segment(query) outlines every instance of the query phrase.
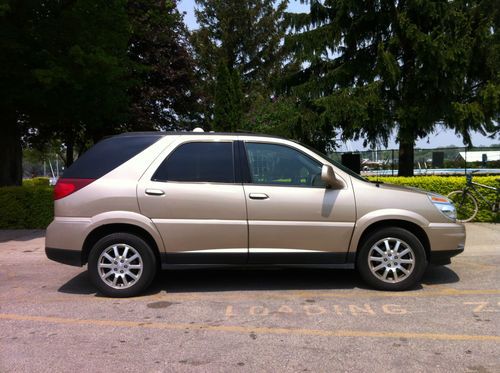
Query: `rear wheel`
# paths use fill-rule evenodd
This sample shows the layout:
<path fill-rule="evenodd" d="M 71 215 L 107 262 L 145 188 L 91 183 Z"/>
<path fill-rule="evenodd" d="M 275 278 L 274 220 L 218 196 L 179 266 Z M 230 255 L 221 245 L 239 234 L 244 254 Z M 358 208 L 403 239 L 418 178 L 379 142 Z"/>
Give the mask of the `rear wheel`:
<path fill-rule="evenodd" d="M 156 258 L 150 246 L 141 238 L 131 234 L 125 233 L 116 233 L 104 237 L 97 242 L 93 247 L 89 255 L 88 270 L 91 280 L 96 287 L 105 295 L 112 297 L 129 297 L 139 294 L 149 286 L 155 275 L 156 271 Z"/>
<path fill-rule="evenodd" d="M 360 274 L 367 283 L 376 288 L 382 290 L 405 290 L 414 286 L 422 277 L 427 265 L 427 261 L 424 247 L 417 237 L 407 230 L 397 227 L 383 229 L 373 233 L 365 240 L 361 247 L 357 260 L 357 267 Z"/>
<path fill-rule="evenodd" d="M 470 193 L 466 191 L 460 190 L 449 193 L 447 197 L 454 203 L 457 213 L 457 221 L 462 222 L 468 222 L 473 220 L 477 214 L 478 210 L 478 204 L 474 196 Z"/>

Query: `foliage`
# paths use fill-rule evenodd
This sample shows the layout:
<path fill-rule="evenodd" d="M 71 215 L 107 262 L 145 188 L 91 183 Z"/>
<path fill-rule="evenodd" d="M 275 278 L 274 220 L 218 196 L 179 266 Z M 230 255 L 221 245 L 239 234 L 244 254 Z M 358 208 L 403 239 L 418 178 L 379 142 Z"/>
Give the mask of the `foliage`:
<path fill-rule="evenodd" d="M 137 130 L 143 130 L 160 129 L 165 130 L 182 129 L 194 127 L 193 121 L 198 119 L 198 91 L 196 84 L 195 68 L 188 39 L 188 32 L 181 15 L 177 9 L 176 0 L 127 0 L 127 10 L 131 31 L 128 43 L 128 56 L 138 67 L 132 71 L 132 78 L 134 85 L 129 92 L 131 101 L 131 111 L 128 123 L 130 128 Z"/>
<path fill-rule="evenodd" d="M 293 97 L 278 97 L 271 99 L 260 96 L 254 97 L 254 103 L 243 119 L 242 128 L 251 132 L 268 134 L 280 136 L 296 140 L 308 145 L 330 150 L 331 138 L 326 129 L 322 128 L 316 112 L 305 106 L 301 103 L 300 99 Z"/>
<path fill-rule="evenodd" d="M 243 102 L 243 96 L 239 74 L 236 69 L 229 69 L 226 63 L 222 62 L 219 64 L 216 79 L 214 106 L 213 130 L 227 132 L 231 132 L 239 129 L 242 120 Z"/>
<path fill-rule="evenodd" d="M 378 177 L 372 176 L 367 179 L 374 181 L 377 179 L 385 183 L 409 186 L 437 193 L 446 196 L 452 191 L 457 190 L 461 190 L 465 187 L 466 181 L 464 176 L 425 176 L 403 177 Z M 495 215 L 488 206 L 484 205 L 479 198 L 479 211 L 474 221 L 479 222 L 490 222 L 494 221 Z M 473 181 L 494 187 L 500 188 L 500 184 L 497 180 L 499 176 L 474 176 Z M 496 197 L 494 191 L 484 188 L 477 188 L 489 201 L 494 202 Z"/>
<path fill-rule="evenodd" d="M 281 45 L 285 30 L 282 23 L 284 11 L 287 4 L 287 0 L 230 0 L 226 1 L 212 0 L 196 0 L 197 8 L 195 12 L 199 27 L 192 35 L 192 40 L 203 92 L 203 114 L 207 125 L 213 124 L 215 112 L 226 113 L 233 111 L 236 105 L 247 109 L 253 102 L 253 94 L 263 94 L 270 95 L 273 83 L 280 74 L 283 57 Z M 231 76 L 231 86 L 236 87 L 240 86 L 243 93 L 241 97 L 242 103 L 235 104 L 236 98 L 231 100 L 216 98 L 217 94 L 221 95 L 221 88 L 228 85 L 224 82 L 220 83 L 219 79 L 227 79 L 226 74 Z M 216 108 L 215 105 L 229 105 L 229 107 Z M 230 74 L 224 73 L 223 63 Z M 220 120 L 215 126 L 221 126 Z M 225 124 L 230 127 L 235 125 Z M 237 76 L 240 82 L 236 82 Z M 220 88 L 216 90 L 218 84 Z"/>
<path fill-rule="evenodd" d="M 125 5 L 125 0 L 75 0 L 58 2 L 40 3 L 33 5 L 33 24 L 27 36 L 33 45 L 31 67 L 37 100 L 27 112 L 31 126 L 37 127 L 36 140 L 43 142 L 56 136 L 63 139 L 67 148 L 66 165 L 72 164 L 74 146 L 84 147 L 88 140 L 96 141 L 104 136 L 118 132 L 127 116 L 128 100 L 127 92 L 132 82 L 127 78 L 131 64 L 127 56 L 127 46 L 129 35 L 129 28 Z"/>
<path fill-rule="evenodd" d="M 470 145 L 470 130 L 494 133 L 499 131 L 498 123 L 500 108 L 500 49 L 498 27 L 500 9 L 494 0 L 478 1 L 386 1 L 364 2 L 350 0 L 336 1 L 310 0 L 310 12 L 306 14 L 287 14 L 287 21 L 292 33 L 286 39 L 286 47 L 294 53 L 291 63 L 294 67 L 283 83 L 283 90 L 311 101 L 320 107 L 320 117 L 325 126 L 340 127 L 344 138 L 362 139 L 374 145 L 379 141 L 386 145 L 393 129 L 397 129 L 400 146 L 399 161 L 399 175 L 413 174 L 413 148 L 415 140 L 431 134 L 437 124 L 442 124 L 462 135 L 466 144 Z"/>
<path fill-rule="evenodd" d="M 38 228 L 45 229 L 53 218 L 53 188 L 46 186 L 23 186 L 21 187 L 6 187 L 0 188 L 0 206 L 2 206 L 0 213 L 0 229 L 33 229 Z"/>
<path fill-rule="evenodd" d="M 45 177 L 34 177 L 36 178 L 27 179 L 23 179 L 23 181 L 22 186 L 25 187 L 32 186 L 30 187 L 43 186 L 49 186 L 49 178 Z"/>

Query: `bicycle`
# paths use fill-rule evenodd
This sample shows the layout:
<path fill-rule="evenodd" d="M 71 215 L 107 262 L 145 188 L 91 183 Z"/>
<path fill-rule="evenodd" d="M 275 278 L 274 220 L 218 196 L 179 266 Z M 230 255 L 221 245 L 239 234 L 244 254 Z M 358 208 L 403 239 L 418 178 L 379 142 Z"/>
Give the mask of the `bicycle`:
<path fill-rule="evenodd" d="M 479 210 L 478 195 L 491 209 L 491 211 L 495 213 L 495 222 L 497 221 L 498 213 L 500 206 L 500 188 L 497 188 L 472 181 L 474 173 L 479 171 L 474 171 L 466 175 L 466 185 L 463 190 L 459 190 L 453 191 L 446 196 L 455 204 L 457 214 L 457 221 L 462 222 L 471 222 L 476 216 Z M 476 186 L 492 190 L 496 192 L 496 199 L 493 203 L 480 192 Z M 500 178 L 495 180 L 500 182 Z M 476 196 L 472 193 L 476 193 Z"/>

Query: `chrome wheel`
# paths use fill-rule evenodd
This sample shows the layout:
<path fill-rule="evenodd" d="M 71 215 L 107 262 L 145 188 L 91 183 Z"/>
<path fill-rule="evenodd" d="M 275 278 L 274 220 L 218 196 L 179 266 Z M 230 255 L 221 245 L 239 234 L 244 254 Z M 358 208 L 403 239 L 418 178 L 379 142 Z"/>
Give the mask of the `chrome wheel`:
<path fill-rule="evenodd" d="M 124 289 L 133 286 L 139 279 L 143 272 L 143 261 L 141 256 L 138 251 L 131 246 L 126 244 L 114 244 L 114 245 L 107 247 L 101 254 L 98 259 L 97 265 L 99 276 L 106 285 L 116 289 Z"/>
<path fill-rule="evenodd" d="M 389 283 L 399 283 L 409 277 L 415 268 L 415 255 L 413 249 L 405 242 L 397 238 L 388 237 L 380 240 L 371 247 L 368 256 L 368 265 L 370 270 L 374 276 L 382 281 Z"/>

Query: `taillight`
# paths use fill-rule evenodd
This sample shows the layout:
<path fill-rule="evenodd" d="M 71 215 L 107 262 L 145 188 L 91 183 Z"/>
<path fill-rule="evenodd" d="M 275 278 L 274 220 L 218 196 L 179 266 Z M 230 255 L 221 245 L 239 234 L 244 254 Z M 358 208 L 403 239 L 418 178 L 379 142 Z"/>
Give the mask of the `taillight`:
<path fill-rule="evenodd" d="M 54 201 L 65 197 L 77 191 L 78 190 L 83 188 L 96 180 L 94 179 L 87 179 L 65 178 L 60 178 L 57 182 L 54 189 Z"/>

